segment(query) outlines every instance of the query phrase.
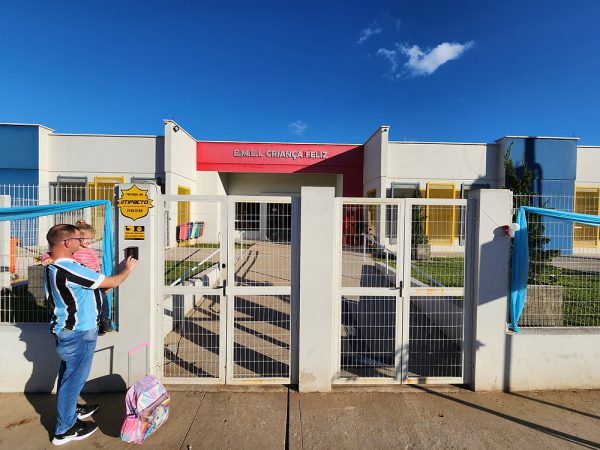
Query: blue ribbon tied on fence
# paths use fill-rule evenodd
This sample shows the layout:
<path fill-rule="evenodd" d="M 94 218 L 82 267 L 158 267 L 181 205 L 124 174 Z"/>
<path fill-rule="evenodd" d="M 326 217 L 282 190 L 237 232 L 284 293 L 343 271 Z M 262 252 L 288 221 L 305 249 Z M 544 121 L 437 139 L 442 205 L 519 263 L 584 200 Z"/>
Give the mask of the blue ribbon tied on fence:
<path fill-rule="evenodd" d="M 517 223 L 519 227 L 515 234 L 512 259 L 512 272 L 510 306 L 510 321 L 508 324 L 508 329 L 519 334 L 520 329 L 517 325 L 523 311 L 526 301 L 526 294 L 528 277 L 529 255 L 526 215 L 527 212 L 572 222 L 595 226 L 600 226 L 600 216 L 566 212 L 542 208 L 523 206 L 518 209 L 517 218 Z"/>
<path fill-rule="evenodd" d="M 45 205 L 3 208 L 0 208 L 0 221 L 9 221 L 35 218 L 69 212 L 85 208 L 100 206 L 105 206 L 105 215 L 104 232 L 102 250 L 102 271 L 106 276 L 111 276 L 113 272 L 113 241 L 112 218 L 112 206 L 110 201 L 106 200 L 95 200 L 91 201 L 84 201 Z M 111 314 L 112 298 L 112 291 L 109 291 L 108 296 L 109 318 Z"/>

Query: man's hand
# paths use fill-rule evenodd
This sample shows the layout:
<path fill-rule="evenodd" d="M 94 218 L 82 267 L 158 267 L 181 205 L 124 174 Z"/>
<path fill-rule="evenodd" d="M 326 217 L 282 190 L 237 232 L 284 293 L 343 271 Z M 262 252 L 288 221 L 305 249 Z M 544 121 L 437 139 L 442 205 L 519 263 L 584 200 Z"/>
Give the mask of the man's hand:
<path fill-rule="evenodd" d="M 129 256 L 126 261 L 124 271 L 128 272 L 128 273 L 134 270 L 137 265 L 138 261 L 138 260 L 130 256 Z"/>
<path fill-rule="evenodd" d="M 105 278 L 103 282 L 100 284 L 99 288 L 104 289 L 109 289 L 114 288 L 120 285 L 129 275 L 135 268 L 138 262 L 139 261 L 130 256 L 127 259 L 121 271 L 116 275 L 110 276 Z"/>

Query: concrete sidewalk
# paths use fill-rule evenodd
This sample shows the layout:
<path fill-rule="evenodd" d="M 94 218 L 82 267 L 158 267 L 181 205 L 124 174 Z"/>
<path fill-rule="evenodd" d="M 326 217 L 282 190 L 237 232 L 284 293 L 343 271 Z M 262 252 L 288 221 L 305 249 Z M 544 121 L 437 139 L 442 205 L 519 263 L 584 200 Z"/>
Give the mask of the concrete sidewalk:
<path fill-rule="evenodd" d="M 145 449 L 326 449 L 399 448 L 600 448 L 600 391 L 564 391 L 511 393 L 476 393 L 456 388 L 402 387 L 393 389 L 353 390 L 340 389 L 331 394 L 302 394 L 282 388 L 256 389 L 251 391 L 210 388 L 186 392 L 171 390 L 172 398 L 171 414 L 167 423 L 145 442 Z M 50 442 L 55 416 L 55 400 L 53 395 L 0 394 L 0 449 L 32 449 L 55 448 Z M 84 401 L 102 404 L 94 419 L 100 429 L 87 440 L 67 444 L 64 448 L 127 448 L 118 438 L 124 411 L 124 394 L 85 394 Z"/>

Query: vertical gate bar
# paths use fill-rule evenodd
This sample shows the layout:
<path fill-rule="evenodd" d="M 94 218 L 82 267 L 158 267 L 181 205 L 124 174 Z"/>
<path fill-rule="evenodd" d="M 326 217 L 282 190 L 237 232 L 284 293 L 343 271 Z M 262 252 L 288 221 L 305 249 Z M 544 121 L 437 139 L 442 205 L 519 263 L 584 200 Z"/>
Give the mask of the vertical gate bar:
<path fill-rule="evenodd" d="M 402 296 L 402 345 L 401 382 L 406 383 L 408 376 L 408 372 L 410 341 L 410 313 L 411 295 L 410 297 L 412 279 L 411 278 L 411 264 L 412 242 L 412 218 L 414 201 L 411 199 L 405 199 L 404 204 L 404 229 L 403 238 L 404 246 L 402 256 L 403 274 L 404 282 Z"/>
<path fill-rule="evenodd" d="M 341 316 L 342 300 L 340 289 L 342 285 L 342 275 L 343 271 L 342 264 L 343 260 L 342 256 L 343 222 L 343 213 L 344 203 L 341 198 L 335 198 L 334 203 L 336 217 L 333 219 L 336 226 L 334 233 L 336 237 L 335 246 L 336 257 L 333 264 L 335 269 L 334 278 L 336 281 L 334 285 L 334 297 L 332 300 L 334 303 L 333 313 L 334 323 L 333 331 L 335 334 L 333 340 L 333 353 L 334 357 L 333 366 L 333 373 L 335 378 L 339 378 L 341 371 L 341 340 L 342 320 Z M 363 252 L 363 262 L 365 258 L 364 253 L 366 249 L 366 236 L 362 236 L 364 245 Z"/>
<path fill-rule="evenodd" d="M 228 294 L 226 295 L 221 295 L 221 300 L 224 304 L 225 315 L 221 317 L 221 326 L 222 334 L 220 340 L 221 346 L 222 366 L 225 383 L 229 384 L 233 381 L 234 365 L 234 345 L 235 295 Z M 230 293 L 235 284 L 235 239 L 231 236 L 235 231 L 235 221 L 236 199 L 229 197 L 223 203 L 225 210 L 221 217 L 223 218 L 221 230 L 222 236 L 221 246 L 223 244 L 222 250 L 221 261 L 226 263 L 226 280 L 231 283 L 229 291 Z"/>
<path fill-rule="evenodd" d="M 154 277 L 157 297 L 155 300 L 155 312 L 154 323 L 155 335 L 151 342 L 156 344 L 154 346 L 154 359 L 156 363 L 156 367 L 155 376 L 162 381 L 164 380 L 165 357 L 164 342 L 164 324 L 163 317 L 164 313 L 165 285 L 164 279 L 165 269 L 165 249 L 169 242 L 165 240 L 165 236 L 169 227 L 169 212 L 167 208 L 165 199 L 159 195 L 156 204 L 158 209 L 155 221 L 157 228 L 154 241 L 155 250 L 158 261 L 156 265 L 157 271 Z"/>
<path fill-rule="evenodd" d="M 471 238 L 475 235 L 475 214 L 476 209 L 474 205 L 475 200 L 468 200 L 465 213 L 466 223 L 464 224 L 465 234 L 464 289 L 465 288 L 463 299 L 464 306 L 463 310 L 463 381 L 467 384 L 471 384 L 473 377 L 473 371 L 474 369 L 472 361 L 473 358 L 474 328 L 475 306 L 473 301 L 474 283 L 474 268 L 473 263 L 475 252 L 475 240 Z"/>
<path fill-rule="evenodd" d="M 300 197 L 296 196 L 291 198 L 291 275 L 290 279 L 291 283 L 291 293 L 290 300 L 291 304 L 290 313 L 290 339 L 289 370 L 290 382 L 293 384 L 299 384 L 299 321 L 300 305 L 299 301 L 300 297 L 300 231 L 300 209 L 301 201 Z"/>
<path fill-rule="evenodd" d="M 403 293 L 404 282 L 405 278 L 404 273 L 404 251 L 405 247 L 404 234 L 405 200 L 399 199 L 394 202 L 397 208 L 396 219 L 396 272 L 395 287 L 401 289 L 396 289 L 395 326 L 395 342 L 394 346 L 395 350 L 394 360 L 395 370 L 395 380 L 402 382 L 403 366 L 404 345 L 403 332 L 404 328 Z"/>

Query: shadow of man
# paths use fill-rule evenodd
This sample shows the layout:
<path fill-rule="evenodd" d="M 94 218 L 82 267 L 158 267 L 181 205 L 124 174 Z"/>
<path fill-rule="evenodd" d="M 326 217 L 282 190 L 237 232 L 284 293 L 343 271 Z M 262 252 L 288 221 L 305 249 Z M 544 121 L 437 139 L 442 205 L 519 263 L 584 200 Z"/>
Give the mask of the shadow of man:
<path fill-rule="evenodd" d="M 55 350 L 55 340 L 48 330 L 48 324 L 21 323 L 16 325 L 20 330 L 19 338 L 26 346 L 24 354 L 25 358 L 32 363 L 31 373 L 24 387 L 24 394 L 40 418 L 40 422 L 47 431 L 50 441 L 53 437 L 56 417 L 56 408 L 55 395 L 50 395 L 54 389 L 60 365 L 60 360 Z"/>
<path fill-rule="evenodd" d="M 21 330 L 19 338 L 26 346 L 24 354 L 25 358 L 32 363 L 31 373 L 24 387 L 24 395 L 39 416 L 41 425 L 45 428 L 48 434 L 49 440 L 53 439 L 56 419 L 56 396 L 51 394 L 55 387 L 61 361 L 55 351 L 55 340 L 49 331 L 47 324 L 31 324 L 23 323 L 15 325 Z M 108 357 L 109 374 L 89 380 L 84 385 L 81 396 L 85 403 L 101 403 L 101 408 L 94 416 L 94 420 L 104 435 L 115 437 L 120 437 L 120 429 L 124 416 L 124 402 L 122 393 L 126 390 L 126 383 L 120 375 L 112 373 L 114 348 L 110 346 L 105 348 L 97 348 L 95 353 L 106 353 Z"/>
<path fill-rule="evenodd" d="M 100 367 L 108 367 L 108 374 L 88 380 L 82 390 L 81 397 L 87 405 L 96 403 L 100 405 L 98 412 L 93 417 L 94 421 L 104 435 L 114 437 L 120 437 L 120 429 L 125 416 L 125 412 L 124 393 L 127 388 L 125 381 L 121 375 L 113 373 L 114 351 L 114 346 L 101 347 L 101 341 L 98 341 L 95 352 L 94 359 Z"/>

